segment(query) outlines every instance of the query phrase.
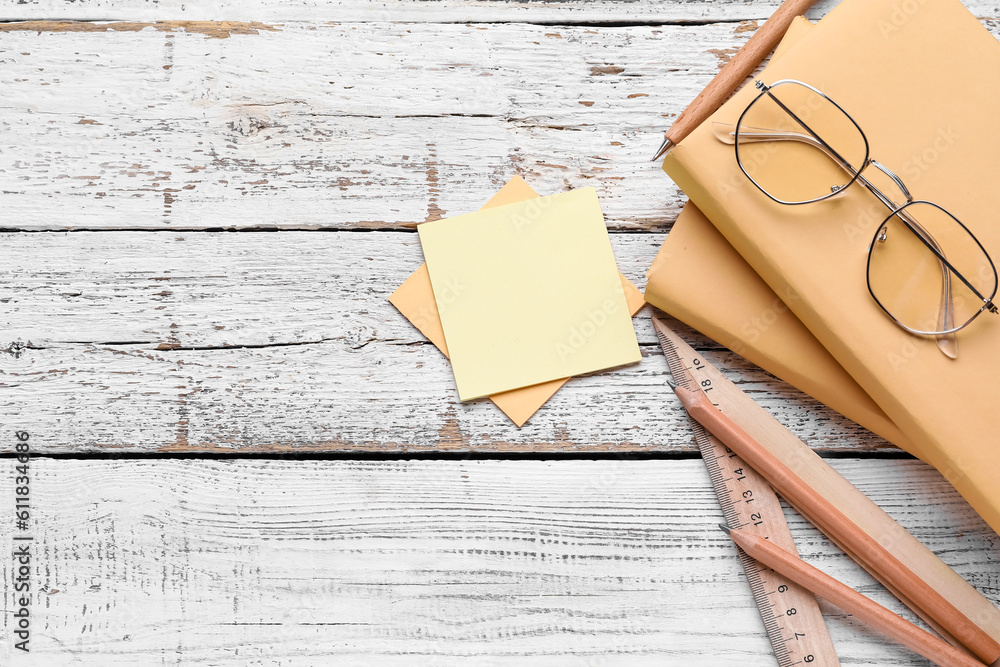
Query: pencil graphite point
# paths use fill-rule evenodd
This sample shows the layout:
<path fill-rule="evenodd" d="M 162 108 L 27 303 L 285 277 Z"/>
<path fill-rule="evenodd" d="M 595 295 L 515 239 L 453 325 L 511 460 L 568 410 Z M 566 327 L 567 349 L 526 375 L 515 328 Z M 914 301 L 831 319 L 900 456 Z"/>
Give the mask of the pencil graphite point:
<path fill-rule="evenodd" d="M 667 381 L 666 379 L 666 384 L 670 387 L 672 391 L 675 391 L 677 386 L 674 382 L 668 379 Z"/>
<path fill-rule="evenodd" d="M 813 5 L 816 0 L 784 0 L 781 5 L 717 74 L 709 84 L 675 120 L 666 134 L 663 142 L 651 161 L 655 161 L 666 153 L 717 110 L 763 59 L 778 43 L 795 17 Z"/>
<path fill-rule="evenodd" d="M 674 145 L 672 141 L 668 138 L 664 138 L 664 139 L 657 151 L 650 161 L 654 161 L 668 152 Z"/>
<path fill-rule="evenodd" d="M 731 534 L 731 528 L 725 524 L 720 523 L 719 526 L 727 535 Z"/>

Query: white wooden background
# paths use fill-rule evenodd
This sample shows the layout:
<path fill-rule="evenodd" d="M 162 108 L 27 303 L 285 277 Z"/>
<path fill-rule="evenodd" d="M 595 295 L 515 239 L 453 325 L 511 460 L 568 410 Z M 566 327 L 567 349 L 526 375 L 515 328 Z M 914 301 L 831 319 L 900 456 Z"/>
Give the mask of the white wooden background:
<path fill-rule="evenodd" d="M 0 410 L 0 451 L 11 453 L 15 428 L 31 432 L 36 582 L 31 656 L 11 654 L 11 561 L 5 558 L 2 665 L 513 665 L 770 665 L 773 659 L 730 545 L 714 527 L 721 517 L 680 409 L 664 386 L 666 370 L 645 311 L 636 321 L 645 359 L 639 366 L 574 380 L 519 431 L 487 401 L 458 404 L 446 361 L 385 300 L 421 260 L 414 224 L 474 210 L 515 173 L 542 193 L 597 186 L 622 272 L 639 285 L 684 198 L 649 158 L 664 128 L 777 5 L 755 0 L 294 1 L 30 0 L 0 6 Z M 934 471 L 678 323 L 681 333 L 991 599 L 1000 601 L 998 538 Z M 824 606 L 844 665 L 925 665 Z M 898 611 L 899 605 L 797 517 L 789 516 L 804 556 Z M 7 549 L 13 530 L 13 459 L 0 461 L 0 534 Z M 986 0 L 965 2 L 994 34 L 1000 34 L 1000 4 Z M 825 0 L 810 13 L 817 19 L 837 3 Z"/>

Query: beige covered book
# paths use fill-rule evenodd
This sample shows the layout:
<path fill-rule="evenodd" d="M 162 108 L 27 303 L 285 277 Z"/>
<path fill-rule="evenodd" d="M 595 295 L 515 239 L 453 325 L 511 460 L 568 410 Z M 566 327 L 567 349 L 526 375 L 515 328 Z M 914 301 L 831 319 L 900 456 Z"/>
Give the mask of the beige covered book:
<path fill-rule="evenodd" d="M 734 124 L 758 91 L 747 86 L 667 156 L 663 166 L 770 291 L 751 280 L 735 280 L 745 268 L 705 246 L 684 257 L 705 271 L 723 272 L 718 282 L 667 269 L 671 261 L 652 269 L 646 299 L 691 322 L 728 345 L 937 467 L 995 529 L 1000 528 L 1000 465 L 994 455 L 999 421 L 993 401 L 1000 387 L 1000 317 L 986 313 L 957 334 L 958 358 L 944 356 L 933 338 L 910 335 L 889 319 L 868 292 L 866 281 L 867 246 L 882 221 L 873 214 L 873 194 L 856 184 L 831 199 L 800 206 L 784 206 L 763 195 L 737 166 L 733 147 L 713 133 L 713 122 Z M 846 0 L 766 68 L 761 80 L 797 79 L 818 87 L 848 111 L 867 135 L 871 156 L 901 174 L 916 197 L 940 204 L 965 223 L 994 258 L 1000 255 L 1000 230 L 994 220 L 1000 203 L 1000 139 L 993 128 L 1000 103 L 1000 45 L 957 0 L 902 5 L 891 0 Z M 773 323 L 749 335 L 745 319 L 773 307 L 789 309 L 796 317 L 773 317 Z M 666 250 L 676 252 L 687 231 L 699 232 L 695 225 L 680 223 Z M 720 303 L 735 304 L 746 310 L 719 314 Z M 686 301 L 664 296 L 679 289 L 690 293 Z M 791 183 L 802 174 L 788 173 Z"/>

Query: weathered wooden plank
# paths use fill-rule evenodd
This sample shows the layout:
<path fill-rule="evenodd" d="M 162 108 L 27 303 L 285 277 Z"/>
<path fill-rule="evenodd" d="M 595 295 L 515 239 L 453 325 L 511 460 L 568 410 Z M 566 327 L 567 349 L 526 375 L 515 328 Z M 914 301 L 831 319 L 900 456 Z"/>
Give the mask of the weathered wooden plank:
<path fill-rule="evenodd" d="M 22 0 L 15 5 L 4 7 L 0 15 L 8 20 L 69 19 L 104 20 L 172 20 L 182 17 L 191 20 L 301 21 L 319 21 L 494 22 L 598 23 L 609 22 L 698 22 L 766 19 L 778 6 L 779 0 L 676 0 L 669 2 L 649 0 L 435 0 L 430 2 L 426 0 L 343 0 L 333 3 L 316 0 L 208 0 L 192 4 L 183 0 L 158 0 L 154 3 L 143 0 L 77 0 L 68 4 L 59 0 Z M 998 16 L 997 4 L 988 0 L 962 0 L 976 16 Z M 837 0 L 822 0 L 808 13 L 810 17 L 820 17 L 837 4 Z"/>
<path fill-rule="evenodd" d="M 225 39 L 212 38 L 221 30 L 198 24 L 189 33 L 172 25 L 140 29 L 132 22 L 98 32 L 38 31 L 38 24 L 0 24 L 0 85 L 6 91 L 0 125 L 6 139 L 0 158 L 0 183 L 5 205 L 2 226 L 16 229 L 151 228 L 393 228 L 475 209 L 516 172 L 542 193 L 595 185 L 612 229 L 667 230 L 684 197 L 649 158 L 663 130 L 752 32 L 753 24 L 586 27 L 509 24 L 349 24 L 297 23 L 240 30 Z"/>
<path fill-rule="evenodd" d="M 45 593 L 33 599 L 32 653 L 12 656 L 10 639 L 0 644 L 4 665 L 164 665 L 171 664 L 366 665 L 458 664 L 769 665 L 774 661 L 731 545 L 713 526 L 722 519 L 701 461 L 423 461 L 90 461 L 38 459 L 31 464 L 33 561 L 31 582 Z M 988 597 L 999 601 L 1000 564 L 993 534 L 937 473 L 919 462 L 844 460 L 835 465 Z M 835 608 L 823 604 L 843 665 L 927 665 L 861 628 Z M 791 526 L 803 557 L 907 617 L 913 616 L 792 512 Z M 12 498 L 12 474 L 0 474 L 0 498 Z M 5 637 L 9 637 L 12 601 L 4 595 Z M 12 581 L 12 559 L 0 563 L 3 580 Z M 10 547 L 11 521 L 3 521 L 3 548 Z"/>
<path fill-rule="evenodd" d="M 431 2 L 408 0 L 385 0 L 378 2 L 351 0 L 330 3 L 319 0 L 210 0 L 193 4 L 178 0 L 162 0 L 152 3 L 142 0 L 77 0 L 69 5 L 58 0 L 32 0 L 0 9 L 0 16 L 7 20 L 81 19 L 86 20 L 175 20 L 181 17 L 190 20 L 309 21 L 355 22 L 360 21 L 453 22 L 544 22 L 548 23 L 659 22 L 695 22 L 763 19 L 767 17 L 777 8 L 778 0 L 729 0 L 721 2 L 706 0 L 683 0 L 663 3 L 652 0 L 517 0 L 500 2 L 485 0 L 435 0 Z M 837 4 L 835 0 L 823 0 L 810 14 L 818 17 Z M 992 6 L 982 0 L 967 0 L 965 4 L 975 11 L 993 10 Z"/>
<path fill-rule="evenodd" d="M 334 340 L 319 343 L 271 347 L 157 351 L 131 345 L 78 345 L 4 354 L 4 371 L 0 407 L 8 424 L 37 433 L 39 446 L 48 452 L 123 451 L 397 451 L 578 452 L 692 451 L 687 417 L 665 385 L 666 367 L 656 347 L 645 347 L 642 364 L 576 379 L 567 385 L 520 430 L 486 400 L 459 403 L 448 363 L 432 345 Z M 813 447 L 825 451 L 893 450 L 884 441 L 729 353 L 710 350 L 705 358 L 733 372 L 761 403 Z"/>
<path fill-rule="evenodd" d="M 423 339 L 388 302 L 388 297 L 423 261 L 418 235 L 410 232 L 332 233 L 283 231 L 275 233 L 156 233 L 140 232 L 0 233 L 5 259 L 0 266 L 0 296 L 5 306 L 0 315 L 3 348 L 15 340 L 31 347 L 48 348 L 78 343 L 128 342 L 150 349 L 283 345 L 336 340 L 358 346 L 373 342 L 412 343 Z M 620 270 L 640 287 L 645 286 L 645 275 L 665 237 L 660 234 L 621 233 L 612 235 L 612 245 Z M 656 336 L 646 335 L 641 342 L 653 344 Z"/>
<path fill-rule="evenodd" d="M 0 126 L 10 141 L 0 156 L 0 182 L 5 202 L 4 226 L 22 229 L 261 227 L 394 227 L 478 208 L 508 177 L 520 172 L 542 193 L 589 185 L 598 186 L 613 227 L 664 229 L 676 213 L 681 196 L 648 158 L 669 115 L 678 112 L 749 33 L 738 25 L 588 29 L 520 25 L 296 24 L 220 40 L 198 33 L 121 30 L 98 33 L 28 31 L 10 23 L 3 28 L 0 80 L 9 102 L 0 111 Z"/>
<path fill-rule="evenodd" d="M 388 296 L 421 262 L 419 241 L 413 233 L 174 233 L 78 232 L 57 234 L 11 233 L 2 238 L 8 259 L 0 269 L 3 307 L 0 348 L 0 411 L 19 426 L 37 432 L 47 451 L 363 450 L 596 451 L 693 451 L 685 417 L 664 384 L 666 370 L 646 312 L 636 323 L 647 356 L 641 365 L 573 381 L 519 431 L 488 400 L 459 404 L 448 362 L 387 301 Z M 885 442 L 689 330 L 683 329 L 713 360 L 740 378 L 759 400 L 816 448 L 840 451 L 891 449 Z M 622 233 L 611 237 L 621 270 L 640 286 L 663 236 Z"/>

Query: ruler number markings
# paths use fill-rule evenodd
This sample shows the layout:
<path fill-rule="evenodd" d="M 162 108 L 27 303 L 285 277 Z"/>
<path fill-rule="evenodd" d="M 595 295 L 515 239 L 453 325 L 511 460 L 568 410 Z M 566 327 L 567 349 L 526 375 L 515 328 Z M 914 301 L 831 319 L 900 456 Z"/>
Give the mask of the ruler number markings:
<path fill-rule="evenodd" d="M 714 458 L 721 471 L 723 461 L 731 462 L 737 466 L 730 469 L 733 475 L 719 478 L 724 482 L 734 482 L 741 485 L 748 483 L 745 465 L 731 449 L 721 443 L 717 443 L 723 451 Z M 783 634 L 786 627 L 782 620 L 789 620 L 797 614 L 796 607 L 787 607 L 783 613 L 777 613 L 784 605 L 774 597 L 789 591 L 789 585 L 781 584 L 774 590 L 764 594 L 772 601 L 771 607 L 776 610 L 773 619 L 778 625 L 779 633 Z M 732 488 L 730 494 L 735 509 L 738 500 L 743 500 L 746 505 L 754 501 L 752 488 L 741 491 L 737 488 Z M 758 527 L 765 523 L 762 512 L 751 512 L 747 522 L 741 514 L 741 528 L 750 525 Z M 785 654 L 779 662 L 790 665 L 815 662 L 814 654 L 806 654 L 800 661 L 790 662 L 791 656 Z M 807 637 L 807 633 L 798 632 L 793 629 L 792 636 L 785 638 L 784 643 L 800 642 Z M 695 380 L 706 394 L 713 389 L 712 380 L 708 378 L 701 379 L 695 378 Z M 700 358 L 693 358 L 691 371 L 705 371 L 705 366 Z M 768 568 L 763 567 L 759 571 L 761 579 L 775 574 Z M 739 499 L 732 499 L 733 494 L 739 494 Z"/>
<path fill-rule="evenodd" d="M 813 631 L 819 610 L 812 595 L 765 567 L 737 548 L 753 597 L 756 602 L 779 667 L 792 667 L 805 664 L 840 665 L 832 648 L 823 631 L 822 616 L 818 617 L 818 636 Z M 770 486 L 734 452 L 692 420 L 695 438 L 720 501 L 722 512 L 728 525 L 734 528 L 751 529 L 767 539 L 773 531 L 775 535 L 787 533 L 788 529 L 778 500 Z M 676 381 L 683 386 L 701 390 L 717 408 L 724 411 L 730 403 L 734 389 L 723 378 L 716 382 L 718 370 L 696 354 L 681 355 L 680 349 L 665 335 L 658 334 Z M 675 371 L 686 370 L 687 379 Z"/>
<path fill-rule="evenodd" d="M 712 390 L 713 388 L 711 379 L 707 378 L 706 379 L 699 381 L 699 383 L 702 389 L 706 394 Z M 698 358 L 692 359 L 693 370 L 704 370 L 704 363 Z"/>

